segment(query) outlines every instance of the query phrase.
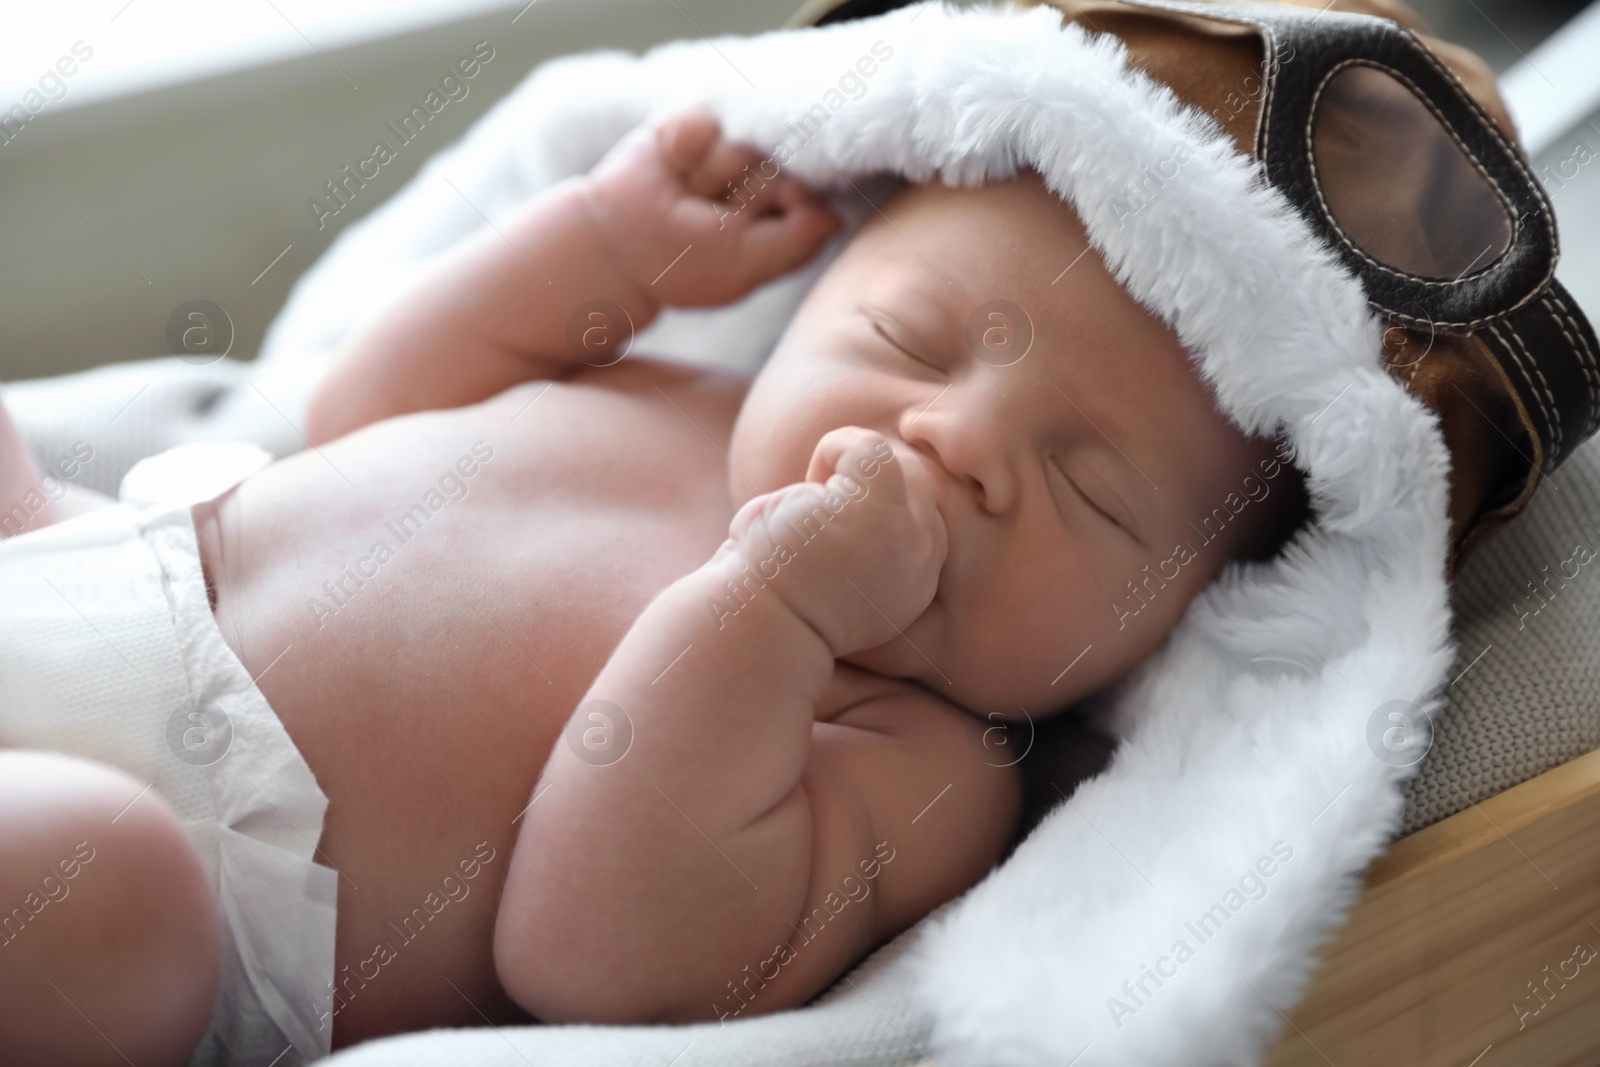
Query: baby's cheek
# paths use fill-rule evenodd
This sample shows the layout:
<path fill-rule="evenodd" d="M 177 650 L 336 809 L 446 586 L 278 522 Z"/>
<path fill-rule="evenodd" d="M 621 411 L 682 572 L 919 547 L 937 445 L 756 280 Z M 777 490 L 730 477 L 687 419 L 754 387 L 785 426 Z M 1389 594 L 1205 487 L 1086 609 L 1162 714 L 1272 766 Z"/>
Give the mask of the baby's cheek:
<path fill-rule="evenodd" d="M 804 480 L 816 444 L 827 428 L 815 416 L 820 406 L 802 393 L 792 393 L 786 399 L 767 393 L 747 399 L 729 457 L 739 474 L 767 490 Z"/>
<path fill-rule="evenodd" d="M 989 687 L 1003 686 L 1007 700 L 1033 707 L 1043 700 L 1051 705 L 1079 690 L 1079 680 L 1097 675 L 1106 661 L 1118 659 L 1122 639 L 1113 605 L 1121 563 L 1103 558 L 1081 561 L 1058 552 L 1027 557 L 1013 551 L 1018 565 L 1008 570 L 1005 582 L 991 582 L 993 594 L 977 604 L 966 636 L 980 652 Z"/>
<path fill-rule="evenodd" d="M 970 707 L 1002 711 L 1038 687 L 1033 684 L 1044 671 L 1043 655 L 1053 633 L 1060 633 L 1062 614 L 1049 612 L 1023 598 L 1008 596 L 1003 588 L 994 587 L 964 596 L 961 589 L 941 589 L 935 608 L 942 607 L 941 615 L 929 629 L 929 642 L 937 645 L 938 654 L 929 649 L 928 655 L 947 673 L 965 698 L 958 701 Z M 907 634 L 916 640 L 914 631 Z"/>

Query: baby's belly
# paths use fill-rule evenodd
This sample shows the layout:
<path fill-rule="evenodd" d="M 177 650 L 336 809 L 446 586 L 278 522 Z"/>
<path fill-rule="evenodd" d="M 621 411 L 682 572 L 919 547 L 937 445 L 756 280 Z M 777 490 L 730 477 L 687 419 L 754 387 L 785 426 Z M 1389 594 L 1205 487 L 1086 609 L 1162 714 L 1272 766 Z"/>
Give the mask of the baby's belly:
<path fill-rule="evenodd" d="M 603 390 L 583 385 L 523 385 L 481 406 L 388 421 L 273 466 L 243 484 L 217 507 L 211 567 L 219 625 L 298 745 L 329 799 L 320 859 L 340 871 L 336 988 L 335 1045 L 402 1029 L 513 1020 L 520 1016 L 494 978 L 491 949 L 496 907 L 519 817 L 569 714 L 638 613 L 663 587 L 709 558 L 724 537 L 731 512 L 724 462 L 699 431 L 725 444 L 743 382 L 719 376 L 692 384 L 685 372 L 642 361 Z"/>

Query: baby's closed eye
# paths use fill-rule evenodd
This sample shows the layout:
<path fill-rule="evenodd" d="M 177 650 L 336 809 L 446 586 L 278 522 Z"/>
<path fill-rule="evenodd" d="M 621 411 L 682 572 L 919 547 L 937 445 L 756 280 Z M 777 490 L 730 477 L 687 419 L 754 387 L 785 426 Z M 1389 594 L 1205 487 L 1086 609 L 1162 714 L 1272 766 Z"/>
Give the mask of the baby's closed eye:
<path fill-rule="evenodd" d="M 963 334 L 946 306 L 931 295 L 912 290 L 900 290 L 887 299 L 872 298 L 859 305 L 859 311 L 869 325 L 878 343 L 896 349 L 904 357 L 924 364 L 938 373 L 947 374 L 959 369 L 966 350 Z"/>
<path fill-rule="evenodd" d="M 886 325 L 883 319 L 874 316 L 872 320 L 873 331 L 888 345 L 906 357 L 936 371 L 942 371 L 943 367 L 934 359 L 925 354 L 926 346 L 910 341 L 902 340 L 896 335 L 900 332 L 898 326 Z"/>
<path fill-rule="evenodd" d="M 1091 491 L 1086 491 L 1082 482 L 1068 475 L 1058 457 L 1051 457 L 1048 466 L 1067 487 L 1067 491 L 1075 496 L 1102 520 L 1130 537 L 1134 537 L 1129 519 L 1118 516 L 1127 514 L 1127 509 L 1120 499 L 1100 485 L 1095 484 L 1096 479 L 1090 478 Z"/>

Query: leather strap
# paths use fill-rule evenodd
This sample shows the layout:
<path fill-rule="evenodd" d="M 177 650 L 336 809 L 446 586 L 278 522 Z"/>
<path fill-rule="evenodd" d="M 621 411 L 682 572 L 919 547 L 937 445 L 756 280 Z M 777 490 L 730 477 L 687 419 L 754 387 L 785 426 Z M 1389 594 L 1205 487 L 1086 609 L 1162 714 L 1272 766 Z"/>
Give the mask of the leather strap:
<path fill-rule="evenodd" d="M 1539 439 L 1547 445 L 1543 473 L 1554 471 L 1600 424 L 1600 369 L 1595 332 L 1563 286 L 1552 279 L 1550 286 L 1536 298 L 1502 320 L 1487 325 L 1479 334 L 1509 377 Z"/>

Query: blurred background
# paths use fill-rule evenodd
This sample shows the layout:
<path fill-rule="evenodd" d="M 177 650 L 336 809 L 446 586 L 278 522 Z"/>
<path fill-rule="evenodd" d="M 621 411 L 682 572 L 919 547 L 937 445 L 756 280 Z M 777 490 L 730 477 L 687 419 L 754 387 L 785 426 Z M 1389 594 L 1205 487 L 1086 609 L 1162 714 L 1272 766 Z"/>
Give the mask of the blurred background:
<path fill-rule="evenodd" d="M 30 378 L 169 353 L 167 322 L 178 307 L 200 299 L 224 308 L 236 329 L 230 358 L 250 359 L 295 280 L 342 230 L 402 187 L 431 154 L 447 146 L 546 57 L 600 47 L 640 51 L 660 41 L 776 29 L 799 5 L 799 0 L 109 0 L 55 3 L 4 0 L 6 33 L 0 39 L 0 212 L 6 239 L 0 259 L 0 380 Z M 1548 165 L 1563 238 L 1562 277 L 1592 315 L 1600 315 L 1600 165 L 1574 165 L 1575 154 L 1600 153 L 1600 9 L 1564 0 L 1413 0 L 1440 35 L 1477 50 L 1540 117 L 1536 162 Z M 309 201 L 335 205 L 324 186 L 370 155 L 376 139 L 397 140 L 386 131 L 482 40 L 494 57 L 334 216 L 318 215 Z M 1585 44 L 1540 52 L 1553 33 L 1578 16 L 1593 27 Z M 4 120 L 33 91 L 45 99 L 25 123 Z"/>
<path fill-rule="evenodd" d="M 0 381 L 56 374 L 109 362 L 168 354 L 167 321 L 174 309 L 192 300 L 207 300 L 225 309 L 237 332 L 230 357 L 250 359 L 294 281 L 345 228 L 403 187 L 430 155 L 451 144 L 546 57 L 611 47 L 637 52 L 663 40 L 775 29 L 798 7 L 798 0 L 524 0 L 514 3 L 473 0 L 3 0 L 5 33 L 0 35 L 0 141 L 0 212 L 6 238 L 0 256 Z M 337 207 L 324 186 L 371 155 L 375 140 L 400 141 L 387 131 L 483 40 L 494 54 L 447 104 L 333 217 L 318 218 L 307 205 L 313 197 Z M 4 114 L 47 70 L 78 68 L 22 129 L 5 125 Z"/>

